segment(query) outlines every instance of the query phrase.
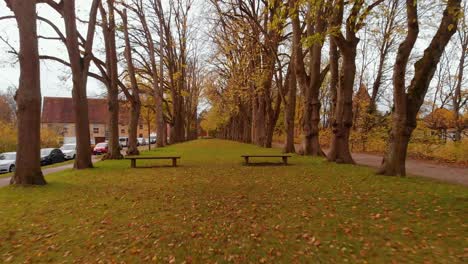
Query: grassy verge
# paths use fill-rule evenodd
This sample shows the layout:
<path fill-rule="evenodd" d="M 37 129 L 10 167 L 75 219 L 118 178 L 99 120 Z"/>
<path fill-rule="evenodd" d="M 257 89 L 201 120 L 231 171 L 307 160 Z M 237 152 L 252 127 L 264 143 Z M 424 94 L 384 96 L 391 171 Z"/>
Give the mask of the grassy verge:
<path fill-rule="evenodd" d="M 98 262 L 102 261 L 139 263 L 148 261 L 179 263 L 184 262 L 204 263 L 227 262 L 241 263 L 258 262 L 282 262 L 334 263 L 351 262 L 390 263 L 461 263 L 466 262 L 468 202 L 468 188 L 421 179 L 374 176 L 372 169 L 358 166 L 332 164 L 321 159 L 293 156 L 290 166 L 243 166 L 239 155 L 249 153 L 279 153 L 279 150 L 267 150 L 248 145 L 218 140 L 200 140 L 143 153 L 143 155 L 182 155 L 181 166 L 177 168 L 163 167 L 171 161 L 146 161 L 138 165 L 159 165 L 159 168 L 129 169 L 129 161 L 106 161 L 97 163 L 95 169 L 82 171 L 67 171 L 47 176 L 49 184 L 45 187 L 26 188 L 8 187 L 0 189 L 0 260 L 16 262 Z"/>

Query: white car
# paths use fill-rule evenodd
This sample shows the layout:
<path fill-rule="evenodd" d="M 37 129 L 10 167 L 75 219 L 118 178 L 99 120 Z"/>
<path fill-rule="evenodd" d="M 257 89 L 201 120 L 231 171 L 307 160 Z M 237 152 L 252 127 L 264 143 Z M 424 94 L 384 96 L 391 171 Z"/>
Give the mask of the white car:
<path fill-rule="evenodd" d="M 139 137 L 141 138 L 137 138 L 137 142 L 139 146 L 143 146 L 147 144 L 147 143 L 145 139 L 146 138 Z"/>
<path fill-rule="evenodd" d="M 16 161 L 16 153 L 14 152 L 10 152 L 6 153 L 1 153 L 0 156 L 0 174 L 3 173 L 5 173 L 14 172 L 16 167 L 15 165 Z"/>
<path fill-rule="evenodd" d="M 119 140 L 120 146 L 123 147 L 128 147 L 128 141 L 129 141 L 128 137 L 120 137 Z"/>
<path fill-rule="evenodd" d="M 63 153 L 65 157 L 66 161 L 67 160 L 75 159 L 76 155 L 76 144 L 64 144 L 60 149 Z"/>

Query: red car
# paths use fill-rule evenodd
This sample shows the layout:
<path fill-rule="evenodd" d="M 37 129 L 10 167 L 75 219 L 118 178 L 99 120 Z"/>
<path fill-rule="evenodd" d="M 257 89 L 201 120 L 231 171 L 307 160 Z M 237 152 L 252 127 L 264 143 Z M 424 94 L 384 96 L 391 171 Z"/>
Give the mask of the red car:
<path fill-rule="evenodd" d="M 93 152 L 94 155 L 98 155 L 108 153 L 108 143 L 99 143 L 94 147 Z"/>

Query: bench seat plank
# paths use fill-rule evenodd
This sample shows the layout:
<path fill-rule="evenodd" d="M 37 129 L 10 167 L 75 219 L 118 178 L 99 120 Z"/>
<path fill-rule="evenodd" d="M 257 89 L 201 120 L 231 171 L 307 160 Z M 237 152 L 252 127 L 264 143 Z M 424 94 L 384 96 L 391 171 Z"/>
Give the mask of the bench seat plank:
<path fill-rule="evenodd" d="M 287 165 L 288 163 L 288 158 L 293 156 L 289 155 L 281 154 L 279 155 L 241 155 L 242 158 L 244 158 L 246 164 L 248 165 L 249 163 L 249 158 L 282 158 L 284 165 Z"/>
<path fill-rule="evenodd" d="M 243 155 L 240 157 L 293 157 L 290 155 Z"/>
<path fill-rule="evenodd" d="M 129 160 L 136 159 L 134 160 L 150 159 L 179 159 L 182 157 L 178 156 L 173 156 L 161 157 L 163 156 L 159 157 L 150 157 L 152 156 L 144 157 L 127 157 L 129 156 L 125 157 L 125 159 L 131 159 Z"/>
<path fill-rule="evenodd" d="M 181 158 L 180 156 L 127 156 L 124 158 L 131 161 L 131 168 L 136 168 L 136 160 L 157 160 L 168 159 L 172 160 L 172 165 L 173 167 L 177 167 L 177 160 Z"/>

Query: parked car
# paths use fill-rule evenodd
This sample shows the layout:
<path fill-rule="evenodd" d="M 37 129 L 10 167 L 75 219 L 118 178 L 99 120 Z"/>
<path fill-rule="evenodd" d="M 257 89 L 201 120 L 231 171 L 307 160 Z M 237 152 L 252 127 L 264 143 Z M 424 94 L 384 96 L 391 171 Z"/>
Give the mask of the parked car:
<path fill-rule="evenodd" d="M 15 171 L 16 153 L 14 152 L 8 152 L 6 153 L 1 153 L 0 156 L 0 174 L 4 173 L 13 172 Z"/>
<path fill-rule="evenodd" d="M 63 153 L 65 155 L 65 159 L 68 160 L 75 159 L 76 155 L 76 144 L 64 144 L 60 149 Z"/>
<path fill-rule="evenodd" d="M 54 164 L 57 163 L 64 162 L 65 160 L 65 156 L 61 150 L 60 149 L 48 148 L 44 148 L 46 149 L 41 149 L 40 153 L 41 155 L 41 166 Z"/>
<path fill-rule="evenodd" d="M 120 146 L 123 147 L 128 147 L 128 141 L 129 141 L 128 137 L 120 137 L 119 140 Z"/>
<path fill-rule="evenodd" d="M 94 148 L 93 153 L 94 155 L 98 155 L 108 153 L 108 143 L 106 142 L 101 142 L 103 143 L 98 143 Z"/>
<path fill-rule="evenodd" d="M 147 144 L 146 140 L 144 139 L 146 138 L 139 137 L 141 138 L 137 138 L 137 141 L 139 146 L 143 146 Z"/>
<path fill-rule="evenodd" d="M 155 144 L 157 140 L 156 136 L 151 136 L 149 140 L 150 144 Z"/>

